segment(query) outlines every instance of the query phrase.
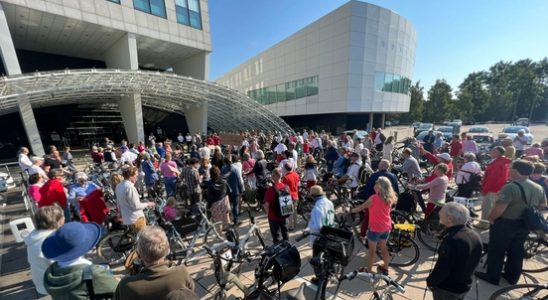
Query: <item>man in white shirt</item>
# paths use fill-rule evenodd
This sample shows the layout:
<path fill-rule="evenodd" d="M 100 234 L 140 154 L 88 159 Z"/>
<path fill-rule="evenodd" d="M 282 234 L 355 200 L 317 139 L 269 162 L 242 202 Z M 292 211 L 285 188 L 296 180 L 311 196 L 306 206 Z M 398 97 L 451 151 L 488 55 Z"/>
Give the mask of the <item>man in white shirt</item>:
<path fill-rule="evenodd" d="M 125 179 L 115 187 L 116 202 L 122 217 L 123 224 L 127 225 L 136 232 L 138 232 L 146 226 L 146 220 L 142 209 L 149 207 L 151 208 L 155 207 L 155 202 L 142 203 L 141 204 L 139 194 L 134 185 L 138 177 L 138 168 L 131 166 L 127 167 L 123 168 L 122 175 Z"/>
<path fill-rule="evenodd" d="M 45 171 L 42 167 L 44 160 L 42 157 L 36 156 L 32 158 L 33 165 L 27 170 L 29 175 L 29 176 L 35 174 L 40 174 L 40 177 L 47 181 L 48 179 L 48 177 Z"/>
<path fill-rule="evenodd" d="M 337 179 L 338 184 L 343 184 L 347 182 L 348 181 L 350 181 L 349 186 L 352 192 L 356 191 L 358 187 L 358 183 L 359 171 L 360 167 L 362 164 L 359 153 L 353 152 L 350 154 L 350 158 L 351 162 L 350 165 L 347 170 L 346 174 L 341 177 L 342 178 Z"/>
<path fill-rule="evenodd" d="M 24 147 L 21 147 L 19 152 L 18 161 L 20 167 L 23 172 L 27 171 L 32 165 L 32 161 L 30 160 L 28 156 L 29 152 L 28 148 Z"/>
<path fill-rule="evenodd" d="M 205 158 L 210 159 L 211 150 L 208 146 L 206 142 L 204 142 L 203 146 L 200 148 L 198 150 L 200 157 L 201 158 Z"/>
<path fill-rule="evenodd" d="M 304 140 L 305 139 L 308 140 L 309 136 L 309 135 L 306 129 L 304 129 L 303 132 L 302 136 Z"/>
<path fill-rule="evenodd" d="M 122 146 L 121 149 L 123 152 L 120 159 L 120 163 L 123 164 L 127 163 L 132 164 L 137 159 L 137 155 L 129 150 L 127 146 Z"/>
<path fill-rule="evenodd" d="M 179 132 L 177 138 L 178 143 L 182 144 L 183 142 L 184 144 L 185 139 L 182 134 L 183 133 Z"/>

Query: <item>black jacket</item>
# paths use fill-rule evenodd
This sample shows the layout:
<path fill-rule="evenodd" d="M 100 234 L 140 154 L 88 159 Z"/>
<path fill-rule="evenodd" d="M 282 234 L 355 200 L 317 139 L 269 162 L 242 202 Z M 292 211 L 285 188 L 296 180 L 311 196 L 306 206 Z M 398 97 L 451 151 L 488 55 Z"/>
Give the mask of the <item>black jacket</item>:
<path fill-rule="evenodd" d="M 426 280 L 429 287 L 437 287 L 444 290 L 455 293 L 464 293 L 470 290 L 472 282 L 472 275 L 479 262 L 482 251 L 482 243 L 479 234 L 473 230 L 463 225 L 457 225 L 447 229 L 444 237 L 438 249 L 438 259 L 434 268 Z"/>

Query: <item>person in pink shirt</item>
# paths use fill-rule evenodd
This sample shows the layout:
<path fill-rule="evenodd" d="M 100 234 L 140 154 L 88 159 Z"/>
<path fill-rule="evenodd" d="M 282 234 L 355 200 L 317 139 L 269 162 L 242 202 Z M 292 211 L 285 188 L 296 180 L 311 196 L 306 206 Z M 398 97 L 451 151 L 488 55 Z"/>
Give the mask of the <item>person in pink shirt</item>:
<path fill-rule="evenodd" d="M 377 242 L 381 250 L 383 261 L 383 265 L 378 267 L 379 271 L 384 274 L 388 274 L 388 268 L 390 261 L 390 256 L 386 245 L 392 226 L 390 214 L 392 204 L 396 202 L 397 196 L 389 179 L 383 176 L 378 178 L 374 186 L 375 193 L 363 204 L 354 208 L 348 208 L 346 212 L 357 213 L 365 209 L 369 209 L 369 225 L 367 235 L 368 244 L 367 267 L 360 269 L 360 272 L 371 272 L 376 254 Z"/>
<path fill-rule="evenodd" d="M 467 153 L 469 152 L 474 154 L 477 155 L 478 151 L 478 147 L 476 142 L 472 139 L 472 136 L 463 136 L 462 143 L 462 153 Z"/>
<path fill-rule="evenodd" d="M 179 176 L 180 172 L 177 167 L 177 163 L 171 160 L 171 153 L 166 153 L 165 161 L 161 163 L 160 167 L 160 171 L 161 171 L 164 177 L 164 181 L 166 192 L 168 197 L 176 195 L 176 189 L 177 177 Z"/>
<path fill-rule="evenodd" d="M 534 156 L 538 156 L 539 158 L 543 158 L 544 156 L 544 152 L 539 143 L 534 143 L 532 146 L 524 151 L 524 155 L 527 157 Z"/>
<path fill-rule="evenodd" d="M 166 206 L 163 208 L 163 212 L 165 220 L 168 221 L 172 221 L 176 219 L 177 218 L 176 201 L 175 197 L 169 197 L 167 200 Z"/>
<path fill-rule="evenodd" d="M 36 173 L 29 176 L 29 181 L 28 194 L 33 201 L 37 204 L 38 204 L 41 199 L 40 188 L 43 186 L 44 182 L 43 178 L 39 175 L 41 174 Z"/>

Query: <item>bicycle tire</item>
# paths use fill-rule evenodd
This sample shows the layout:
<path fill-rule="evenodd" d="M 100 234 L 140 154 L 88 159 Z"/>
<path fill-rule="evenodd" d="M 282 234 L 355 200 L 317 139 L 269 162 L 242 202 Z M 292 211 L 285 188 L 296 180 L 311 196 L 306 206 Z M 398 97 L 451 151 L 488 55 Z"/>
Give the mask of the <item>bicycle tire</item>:
<path fill-rule="evenodd" d="M 406 235 L 402 232 L 392 232 L 391 236 L 387 242 L 388 250 L 391 258 L 390 265 L 400 267 L 408 266 L 412 265 L 417 262 L 420 256 L 420 250 L 417 243 L 413 239 Z M 380 252 L 377 252 L 377 254 L 382 260 L 382 256 Z"/>
<path fill-rule="evenodd" d="M 525 255 L 523 263 L 523 272 L 532 273 L 538 273 L 548 271 L 548 247 L 545 241 L 540 240 L 539 238 L 530 236 L 527 239 L 524 245 L 525 251 Z"/>
<path fill-rule="evenodd" d="M 437 251 L 438 245 L 439 247 L 440 240 L 437 235 L 437 231 L 433 229 L 433 226 L 437 226 L 430 221 L 424 221 L 419 225 L 420 227 L 416 232 L 417 236 L 419 240 L 424 246 L 430 250 L 435 251 Z"/>
<path fill-rule="evenodd" d="M 310 219 L 311 213 L 312 210 L 314 205 L 313 205 L 312 201 L 309 200 L 303 197 L 298 200 L 297 209 L 297 213 L 302 217 L 306 224 L 307 224 Z"/>
<path fill-rule="evenodd" d="M 109 233 L 100 240 L 96 248 L 97 250 L 97 255 L 104 260 L 108 264 L 114 263 L 123 260 L 127 252 L 133 249 L 135 243 L 135 239 L 132 233 L 124 231 L 114 231 Z"/>
<path fill-rule="evenodd" d="M 489 300 L 518 299 L 528 299 L 532 300 L 537 299 L 548 299 L 548 286 L 545 284 L 517 284 L 515 285 L 507 286 L 495 291 L 490 297 Z"/>

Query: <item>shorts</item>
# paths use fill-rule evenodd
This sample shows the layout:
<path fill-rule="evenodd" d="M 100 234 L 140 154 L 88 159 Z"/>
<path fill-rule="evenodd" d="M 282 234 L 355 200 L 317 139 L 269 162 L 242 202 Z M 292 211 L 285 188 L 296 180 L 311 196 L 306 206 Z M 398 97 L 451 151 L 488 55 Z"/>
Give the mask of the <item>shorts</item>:
<path fill-rule="evenodd" d="M 377 242 L 380 240 L 387 240 L 389 237 L 390 231 L 382 232 L 374 232 L 370 230 L 367 233 L 367 239 L 373 242 Z"/>

